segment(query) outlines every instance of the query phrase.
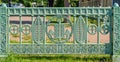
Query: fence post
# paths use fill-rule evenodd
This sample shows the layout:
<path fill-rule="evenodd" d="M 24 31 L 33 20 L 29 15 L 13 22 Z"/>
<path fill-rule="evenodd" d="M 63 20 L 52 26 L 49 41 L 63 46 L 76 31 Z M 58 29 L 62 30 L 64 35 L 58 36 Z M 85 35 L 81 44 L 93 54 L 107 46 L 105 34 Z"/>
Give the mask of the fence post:
<path fill-rule="evenodd" d="M 6 39 L 7 41 L 7 36 L 6 31 L 7 33 L 6 29 L 7 23 L 6 25 L 7 21 L 7 18 L 6 20 L 7 17 L 6 18 L 7 13 L 7 8 L 6 4 L 2 4 L 0 7 L 0 57 L 6 57 L 7 55 L 7 43 Z"/>
<path fill-rule="evenodd" d="M 113 62 L 119 62 L 120 60 L 120 7 L 119 6 L 115 6 L 114 8 L 113 6 Z"/>

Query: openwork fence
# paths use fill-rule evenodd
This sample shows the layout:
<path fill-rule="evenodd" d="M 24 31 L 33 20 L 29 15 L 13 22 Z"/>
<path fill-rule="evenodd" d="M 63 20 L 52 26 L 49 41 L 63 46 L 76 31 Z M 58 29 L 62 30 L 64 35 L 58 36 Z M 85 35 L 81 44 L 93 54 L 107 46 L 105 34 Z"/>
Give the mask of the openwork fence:
<path fill-rule="evenodd" d="M 120 44 L 119 46 L 120 42 L 119 38 L 120 36 L 119 29 L 119 11 L 120 8 L 118 7 L 110 8 L 112 7 L 51 7 L 43 7 L 15 8 L 9 8 L 4 5 L 0 7 L 0 55 L 6 55 L 10 53 L 21 54 L 108 54 L 115 55 L 119 54 L 120 48 L 119 50 Z"/>

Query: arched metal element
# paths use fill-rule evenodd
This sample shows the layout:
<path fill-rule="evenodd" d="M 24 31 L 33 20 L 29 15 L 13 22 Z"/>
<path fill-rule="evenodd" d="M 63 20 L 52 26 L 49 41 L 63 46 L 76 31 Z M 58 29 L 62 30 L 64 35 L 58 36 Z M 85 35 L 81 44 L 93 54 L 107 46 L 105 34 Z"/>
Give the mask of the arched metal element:
<path fill-rule="evenodd" d="M 78 19 L 74 24 L 74 33 L 75 41 L 78 43 L 85 43 L 85 33 L 87 33 L 85 28 L 86 26 L 86 24 L 83 17 L 81 16 L 80 15 Z"/>
<path fill-rule="evenodd" d="M 43 22 L 40 17 L 41 16 L 37 16 L 32 26 L 32 30 L 31 28 L 32 32 L 32 35 L 33 41 L 37 44 L 43 43 L 44 39 L 44 35 L 45 31 L 44 30 L 44 26 Z"/>

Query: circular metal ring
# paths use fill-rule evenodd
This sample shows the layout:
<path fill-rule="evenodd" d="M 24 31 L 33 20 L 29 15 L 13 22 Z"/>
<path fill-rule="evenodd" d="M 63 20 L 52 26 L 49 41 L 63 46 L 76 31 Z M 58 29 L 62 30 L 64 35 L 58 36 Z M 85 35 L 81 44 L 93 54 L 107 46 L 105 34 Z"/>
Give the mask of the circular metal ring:
<path fill-rule="evenodd" d="M 22 33 L 27 35 L 30 34 L 30 26 L 27 24 L 26 24 L 22 26 Z"/>
<path fill-rule="evenodd" d="M 101 29 L 100 33 L 104 34 L 108 34 L 109 32 L 109 26 L 107 24 L 103 24 L 102 26 L 101 24 Z"/>
<path fill-rule="evenodd" d="M 11 25 L 10 28 L 10 33 L 13 34 L 18 34 L 19 32 L 19 27 L 16 25 Z"/>
<path fill-rule="evenodd" d="M 98 27 L 94 24 L 91 24 L 88 28 L 88 33 L 92 34 L 92 35 L 96 34 L 97 30 L 96 28 Z"/>

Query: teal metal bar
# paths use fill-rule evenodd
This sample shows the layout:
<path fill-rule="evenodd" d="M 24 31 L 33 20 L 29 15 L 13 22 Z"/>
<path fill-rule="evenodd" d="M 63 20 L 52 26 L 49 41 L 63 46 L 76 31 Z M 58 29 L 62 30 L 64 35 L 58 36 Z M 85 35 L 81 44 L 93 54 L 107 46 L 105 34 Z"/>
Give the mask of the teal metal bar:
<path fill-rule="evenodd" d="M 78 16 L 74 15 L 74 22 L 73 29 L 73 33 L 75 33 L 75 30 L 76 18 Z M 76 44 L 76 40 L 75 37 L 74 38 L 74 44 Z M 75 34 L 72 36 L 76 36 Z"/>
<path fill-rule="evenodd" d="M 11 17 L 9 15 L 7 16 L 7 37 L 8 38 L 7 41 L 8 42 L 7 45 L 9 46 L 7 48 L 8 48 L 8 55 L 10 53 L 10 28 L 9 28 L 10 27 L 10 21 L 9 20 L 11 19 L 9 17 Z M 8 13 L 9 14 L 9 13 Z"/>
<path fill-rule="evenodd" d="M 97 34 L 97 43 L 100 44 L 100 27 L 101 29 L 100 24 L 100 16 L 98 14 L 98 23 Z"/>
<path fill-rule="evenodd" d="M 35 49 L 34 45 L 34 41 L 33 41 L 32 42 L 32 50 L 33 52 L 32 53 L 34 54 L 34 47 Z M 32 24 L 33 26 L 34 20 L 34 15 L 31 16 Z M 33 29 L 31 27 L 31 32 L 33 32 Z M 33 38 L 32 36 L 32 41 L 33 39 Z"/>
<path fill-rule="evenodd" d="M 113 8 L 113 21 L 114 19 L 113 23 L 110 24 L 113 24 L 113 28 L 111 28 L 111 34 L 114 36 L 109 38 L 111 38 L 112 49 L 112 53 L 113 55 L 112 58 L 113 56 L 113 61 L 115 62 L 119 62 L 120 56 L 120 32 L 119 34 L 120 28 L 120 7 L 116 6 L 114 7 Z M 112 32 L 113 29 L 113 34 Z M 113 43 L 112 41 L 113 39 Z"/>
<path fill-rule="evenodd" d="M 7 39 L 8 41 L 7 31 L 8 33 L 6 26 L 7 28 L 7 6 L 4 4 L 3 3 L 1 7 L 0 5 L 0 57 L 6 57 L 8 53 L 8 52 L 7 48 L 8 50 L 7 46 L 8 48 L 7 42 L 8 44 Z"/>

